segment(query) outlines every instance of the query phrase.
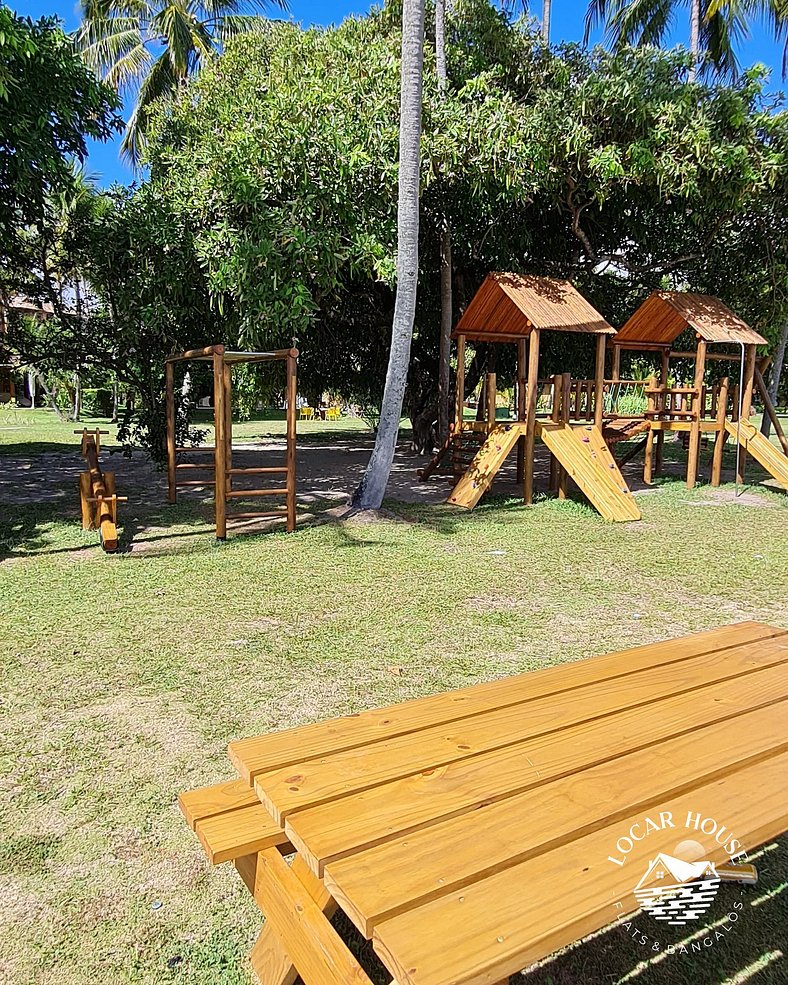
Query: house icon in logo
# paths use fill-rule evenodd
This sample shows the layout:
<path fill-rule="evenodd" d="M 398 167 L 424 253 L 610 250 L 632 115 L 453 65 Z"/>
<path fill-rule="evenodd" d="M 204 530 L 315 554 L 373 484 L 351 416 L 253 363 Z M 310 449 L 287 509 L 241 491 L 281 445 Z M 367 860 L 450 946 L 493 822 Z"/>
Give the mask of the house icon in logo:
<path fill-rule="evenodd" d="M 697 919 L 707 910 L 716 896 L 720 878 L 713 863 L 709 861 L 688 862 L 665 853 L 659 853 L 649 864 L 646 871 L 634 889 L 634 893 L 641 907 L 657 919 L 675 925 L 682 925 Z"/>

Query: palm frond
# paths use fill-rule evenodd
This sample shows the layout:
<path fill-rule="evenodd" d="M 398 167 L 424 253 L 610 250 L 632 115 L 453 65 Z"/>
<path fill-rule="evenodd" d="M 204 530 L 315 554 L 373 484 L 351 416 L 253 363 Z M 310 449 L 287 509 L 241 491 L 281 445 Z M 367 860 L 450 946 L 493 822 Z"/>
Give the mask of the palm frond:
<path fill-rule="evenodd" d="M 134 110 L 128 122 L 121 146 L 121 154 L 136 165 L 139 160 L 146 141 L 150 112 L 156 102 L 173 94 L 177 88 L 179 80 L 173 73 L 171 64 L 166 51 L 153 64 L 151 70 L 140 85 Z"/>
<path fill-rule="evenodd" d="M 674 0 L 633 0 L 629 3 L 618 3 L 608 22 L 607 36 L 612 45 L 616 47 L 625 44 L 638 45 L 643 44 L 660 45 L 666 37 L 673 20 Z"/>
<path fill-rule="evenodd" d="M 735 52 L 736 43 L 749 35 L 746 20 L 727 9 L 701 19 L 700 30 L 700 48 L 708 54 L 708 61 L 722 77 L 734 77 L 738 74 L 739 64 Z"/>
<path fill-rule="evenodd" d="M 253 11 L 264 12 L 273 8 L 286 11 L 290 8 L 287 0 L 200 0 L 199 6 L 208 19 L 217 19 L 233 15 L 242 15 L 246 12 Z"/>
<path fill-rule="evenodd" d="M 116 60 L 105 76 L 106 82 L 119 91 L 139 85 L 152 61 L 152 55 L 144 44 L 138 44 Z"/>
<path fill-rule="evenodd" d="M 245 34 L 265 32 L 269 27 L 269 22 L 266 18 L 256 15 L 226 15 L 218 19 L 213 29 L 217 39 L 223 43 L 235 37 Z"/>
<path fill-rule="evenodd" d="M 136 46 L 144 43 L 139 23 L 129 18 L 111 18 L 113 19 L 85 21 L 78 30 L 75 37 L 75 43 L 86 63 L 95 70 L 104 73 L 108 71 L 117 60 L 125 55 Z"/>
<path fill-rule="evenodd" d="M 614 15 L 616 10 L 620 5 L 620 0 L 590 0 L 586 12 L 584 20 L 584 44 L 588 44 L 591 32 L 598 26 L 608 24 L 611 19 Z"/>

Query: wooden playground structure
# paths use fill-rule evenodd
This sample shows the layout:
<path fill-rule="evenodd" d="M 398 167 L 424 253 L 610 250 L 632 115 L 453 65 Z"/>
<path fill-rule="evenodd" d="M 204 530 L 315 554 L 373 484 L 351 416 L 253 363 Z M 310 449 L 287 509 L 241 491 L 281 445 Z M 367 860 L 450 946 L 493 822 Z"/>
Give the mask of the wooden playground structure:
<path fill-rule="evenodd" d="M 474 297 L 451 335 L 457 342 L 456 414 L 449 438 L 420 476 L 425 481 L 448 461 L 454 485 L 447 502 L 470 510 L 477 504 L 516 445 L 518 452 L 517 475 L 526 505 L 533 502 L 534 444 L 539 438 L 550 450 L 550 488 L 564 499 L 571 478 L 603 517 L 612 521 L 638 520 L 641 514 L 619 469 L 642 451 L 646 484 L 661 471 L 665 431 L 676 431 L 686 436 L 688 451 L 687 485 L 692 488 L 696 482 L 702 435 L 716 434 L 711 473 L 712 485 L 720 485 L 724 444 L 732 436 L 738 444 L 737 481 L 743 481 L 746 456 L 750 454 L 788 490 L 788 443 L 769 397 L 755 351 L 767 341 L 715 298 L 679 292 L 654 292 L 617 333 L 569 282 L 508 273 L 490 273 Z M 486 392 L 484 420 L 465 420 L 465 341 L 517 344 L 516 416 L 512 421 L 496 420 L 496 374 L 487 374 L 482 384 Z M 596 337 L 594 379 L 573 379 L 567 372 L 545 379 L 539 377 L 540 336 L 545 331 L 572 332 Z M 621 351 L 658 352 L 661 364 L 659 376 L 644 380 L 620 379 Z M 763 435 L 750 419 L 753 393 L 756 386 L 781 443 L 783 453 Z M 703 384 L 707 361 L 717 359 L 739 363 L 740 381 L 731 387 L 728 378 L 709 386 Z M 696 360 L 693 386 L 669 387 L 670 359 Z M 675 353 L 671 346 L 687 327 L 696 331 L 697 351 Z M 611 449 L 640 435 L 640 440 L 616 462 Z M 734 352 L 707 353 L 707 346 L 718 343 L 739 347 Z M 604 378 L 608 338 L 612 348 L 612 379 Z"/>
<path fill-rule="evenodd" d="M 81 453 L 87 462 L 87 470 L 79 474 L 80 499 L 83 529 L 98 530 L 102 548 L 105 552 L 112 553 L 118 550 L 117 515 L 117 504 L 122 501 L 126 501 L 126 497 L 116 495 L 115 473 L 103 471 L 100 462 L 100 437 L 109 433 L 98 429 L 91 431 L 85 429 L 73 431 L 81 437 Z"/>
<path fill-rule="evenodd" d="M 732 437 L 737 441 L 736 482 L 743 483 L 747 454 L 751 455 L 768 472 L 788 490 L 788 443 L 763 380 L 765 364 L 757 365 L 757 346 L 766 344 L 766 340 L 716 298 L 685 292 L 659 291 L 653 293 L 634 313 L 612 340 L 613 360 L 611 388 L 621 387 L 618 374 L 623 350 L 651 353 L 659 356 L 660 368 L 657 376 L 650 378 L 646 389 L 647 407 L 641 418 L 646 424 L 645 438 L 630 454 L 630 458 L 640 450 L 644 451 L 644 481 L 648 483 L 662 471 L 663 444 L 665 432 L 678 432 L 687 438 L 688 459 L 686 480 L 688 488 L 693 488 L 697 481 L 702 437 L 715 435 L 710 480 L 713 486 L 720 485 L 725 442 Z M 754 392 L 756 387 L 781 444 L 782 451 L 765 437 L 750 419 Z M 739 380 L 732 386 L 728 377 L 708 387 L 704 382 L 707 363 L 714 360 L 729 362 L 739 367 Z M 672 387 L 669 383 L 670 361 L 679 359 L 695 361 L 693 385 L 686 387 Z M 673 343 L 688 328 L 695 331 L 696 347 L 695 351 L 673 351 Z M 708 352 L 708 346 L 719 344 L 738 347 L 734 351 Z M 611 431 L 616 429 L 616 421 L 610 420 Z M 626 415 L 620 415 L 617 421 L 626 421 Z"/>
<path fill-rule="evenodd" d="M 569 282 L 509 273 L 490 273 L 474 297 L 451 335 L 457 342 L 456 416 L 449 439 L 421 475 L 427 480 L 446 458 L 450 458 L 455 484 L 447 503 L 471 510 L 491 486 L 495 476 L 512 450 L 518 448 L 517 478 L 526 504 L 533 503 L 535 442 L 539 438 L 551 452 L 551 483 L 561 498 L 566 496 L 570 478 L 605 519 L 621 522 L 640 519 L 639 509 L 602 435 L 603 402 L 592 402 L 594 394 L 604 392 L 606 341 L 616 331 Z M 488 392 L 486 421 L 465 421 L 465 341 L 517 344 L 517 413 L 514 422 L 498 422 L 495 417 L 496 375 L 488 374 L 484 383 Z M 595 378 L 592 387 L 574 388 L 569 374 L 559 374 L 550 381 L 539 379 L 540 334 L 549 331 L 566 332 L 595 337 Z M 539 399 L 546 386 L 551 393 L 551 411 L 539 414 Z M 587 419 L 572 426 L 573 414 L 579 413 L 578 393 Z"/>
<path fill-rule="evenodd" d="M 224 345 L 213 345 L 202 349 L 186 351 L 168 356 L 165 365 L 168 503 L 176 503 L 178 488 L 213 485 L 215 492 L 215 523 L 217 540 L 223 541 L 227 538 L 227 521 L 280 517 L 285 518 L 287 532 L 293 532 L 296 524 L 296 433 L 297 369 L 298 350 L 294 348 L 263 352 L 226 351 Z M 235 364 L 284 361 L 286 372 L 286 454 L 283 466 L 234 468 L 232 442 L 232 368 Z M 215 436 L 213 448 L 176 447 L 175 364 L 190 361 L 211 362 L 213 371 L 214 417 Z M 262 511 L 227 512 L 227 501 L 268 496 L 285 497 L 285 507 Z M 284 476 L 284 485 L 251 489 L 233 489 L 233 477 L 250 476 Z M 213 463 L 178 462 L 178 454 L 187 452 L 213 453 Z M 178 471 L 206 471 L 214 473 L 212 479 L 178 479 Z"/>

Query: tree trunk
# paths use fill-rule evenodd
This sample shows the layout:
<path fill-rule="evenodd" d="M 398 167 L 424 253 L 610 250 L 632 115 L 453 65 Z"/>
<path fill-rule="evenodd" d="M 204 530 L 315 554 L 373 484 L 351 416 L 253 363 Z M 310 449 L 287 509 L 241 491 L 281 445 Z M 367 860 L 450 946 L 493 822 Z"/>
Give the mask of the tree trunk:
<path fill-rule="evenodd" d="M 118 420 L 119 412 L 119 394 L 120 390 L 119 383 L 116 378 L 113 384 L 112 414 L 111 422 L 115 424 Z"/>
<path fill-rule="evenodd" d="M 353 507 L 364 510 L 380 508 L 388 481 L 394 456 L 407 378 L 415 314 L 419 267 L 418 256 L 423 44 L 425 0 L 403 0 L 399 153 L 397 285 L 390 352 L 380 418 L 374 449 L 362 480 L 353 497 Z"/>
<path fill-rule="evenodd" d="M 438 425 L 437 444 L 442 445 L 448 437 L 450 420 L 451 382 L 450 362 L 451 354 L 451 333 L 453 322 L 451 230 L 448 220 L 445 216 L 441 227 L 440 248 L 440 290 L 441 306 L 439 348 L 438 411 Z M 446 0 L 436 0 L 436 21 L 435 25 L 436 47 L 436 61 L 439 90 L 443 93 L 447 80 L 447 71 L 445 49 L 445 16 Z"/>
<path fill-rule="evenodd" d="M 773 405 L 777 406 L 780 382 L 788 344 L 788 318 L 784 323 L 774 352 L 769 383 L 767 389 Z M 771 422 L 768 415 L 764 413 L 762 423 L 761 430 L 764 435 L 769 437 L 771 430 Z"/>
<path fill-rule="evenodd" d="M 54 394 L 50 391 L 42 377 L 35 373 L 35 378 L 40 384 L 50 407 L 60 421 L 65 421 L 66 419 L 57 404 Z"/>
<path fill-rule="evenodd" d="M 700 0 L 691 0 L 690 7 L 690 49 L 692 57 L 692 64 L 689 75 L 690 81 L 694 81 L 697 73 L 697 67 L 700 51 L 700 29 L 701 9 Z"/>
<path fill-rule="evenodd" d="M 81 380 L 79 372 L 75 371 L 73 375 L 73 383 L 74 389 L 73 398 L 72 421 L 77 422 L 80 420 L 81 412 L 81 403 L 82 395 Z"/>
<path fill-rule="evenodd" d="M 30 398 L 31 402 L 30 407 L 33 411 L 36 407 L 36 374 L 32 369 L 28 371 L 28 388 L 30 392 Z"/>
<path fill-rule="evenodd" d="M 549 43 L 551 20 L 551 0 L 543 0 L 542 6 L 541 34 L 545 44 Z"/>

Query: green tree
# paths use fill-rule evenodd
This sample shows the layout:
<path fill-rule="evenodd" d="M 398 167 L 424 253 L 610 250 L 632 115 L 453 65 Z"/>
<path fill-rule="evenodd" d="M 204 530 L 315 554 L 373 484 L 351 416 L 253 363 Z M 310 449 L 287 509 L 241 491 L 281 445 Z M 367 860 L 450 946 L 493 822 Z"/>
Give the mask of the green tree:
<path fill-rule="evenodd" d="M 192 75 L 216 55 L 227 40 L 242 33 L 260 30 L 265 22 L 254 12 L 275 6 L 286 9 L 286 0 L 136 0 L 130 3 L 119 0 L 82 0 L 83 21 L 77 33 L 77 42 L 87 63 L 103 74 L 106 81 L 121 93 L 133 97 L 134 105 L 120 149 L 133 161 L 138 162 L 145 140 L 150 109 L 157 99 L 169 97 Z"/>
<path fill-rule="evenodd" d="M 47 287 L 43 284 L 40 245 L 54 235 L 57 219 L 55 202 L 74 191 L 76 180 L 73 162 L 86 158 L 86 138 L 107 139 L 119 128 L 116 95 L 81 62 L 70 41 L 54 18 L 45 18 L 35 22 L 18 16 L 5 6 L 0 6 L 0 131 L 2 143 L 0 158 L 0 297 L 16 291 L 39 295 Z"/>

